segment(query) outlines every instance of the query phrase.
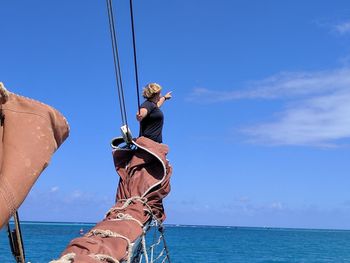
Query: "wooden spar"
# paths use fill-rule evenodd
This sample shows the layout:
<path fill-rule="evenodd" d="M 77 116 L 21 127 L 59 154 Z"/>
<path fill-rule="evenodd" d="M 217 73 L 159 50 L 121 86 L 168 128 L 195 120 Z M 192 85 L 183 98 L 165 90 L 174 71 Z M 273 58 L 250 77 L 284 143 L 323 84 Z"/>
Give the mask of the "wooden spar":
<path fill-rule="evenodd" d="M 25 254 L 24 249 L 22 236 L 21 232 L 19 216 L 18 215 L 18 211 L 16 211 L 13 216 L 14 222 L 14 228 L 12 231 L 9 223 L 7 224 L 8 234 L 11 250 L 14 257 L 17 263 L 25 263 Z"/>

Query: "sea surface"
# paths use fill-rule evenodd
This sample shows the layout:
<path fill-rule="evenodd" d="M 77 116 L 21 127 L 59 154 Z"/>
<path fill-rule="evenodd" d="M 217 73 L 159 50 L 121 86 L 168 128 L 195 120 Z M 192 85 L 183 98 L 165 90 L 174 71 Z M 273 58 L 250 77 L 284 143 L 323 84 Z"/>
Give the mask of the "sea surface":
<path fill-rule="evenodd" d="M 276 262 L 350 262 L 350 231 L 332 230 L 295 229 L 267 228 L 231 227 L 198 226 L 181 226 L 165 225 L 165 239 L 170 252 L 171 263 L 186 263 L 197 262 L 201 263 L 232 262 L 257 262 L 261 263 Z M 36 263 L 46 263 L 59 256 L 71 239 L 79 236 L 82 228 L 85 232 L 93 226 L 88 224 L 40 223 L 21 223 L 27 262 Z M 15 262 L 12 256 L 8 242 L 6 229 L 1 229 L 0 234 L 0 263 L 10 263 Z M 147 242 L 152 242 L 149 237 Z"/>

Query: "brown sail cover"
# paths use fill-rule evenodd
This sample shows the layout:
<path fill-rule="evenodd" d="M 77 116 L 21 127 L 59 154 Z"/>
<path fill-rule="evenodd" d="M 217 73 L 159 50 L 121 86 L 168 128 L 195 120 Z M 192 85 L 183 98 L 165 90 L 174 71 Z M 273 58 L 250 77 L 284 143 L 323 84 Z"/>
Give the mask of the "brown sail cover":
<path fill-rule="evenodd" d="M 167 160 L 166 155 L 169 149 L 166 145 L 157 143 L 145 137 L 140 137 L 133 143 L 138 147 L 134 150 L 123 148 L 115 148 L 113 154 L 115 166 L 120 178 L 116 197 L 117 201 L 115 205 L 108 211 L 104 220 L 100 222 L 88 233 L 85 236 L 77 238 L 71 241 L 59 260 L 51 262 L 73 262 L 77 263 L 118 262 L 123 261 L 130 262 L 134 242 L 143 234 L 143 226 L 151 220 L 153 215 L 161 222 L 165 219 L 165 215 L 162 200 L 170 191 L 170 178 L 172 169 Z M 116 144 L 123 139 L 117 138 L 114 144 Z"/>
<path fill-rule="evenodd" d="M 0 142 L 0 228 L 7 223 L 11 216 L 22 203 L 33 185 L 41 173 L 48 164 L 52 155 L 67 137 L 69 133 L 69 128 L 66 120 L 60 113 L 51 107 L 42 103 L 15 94 L 7 91 L 0 81 L 0 115 L 1 119 L 0 134 L 1 141 Z"/>

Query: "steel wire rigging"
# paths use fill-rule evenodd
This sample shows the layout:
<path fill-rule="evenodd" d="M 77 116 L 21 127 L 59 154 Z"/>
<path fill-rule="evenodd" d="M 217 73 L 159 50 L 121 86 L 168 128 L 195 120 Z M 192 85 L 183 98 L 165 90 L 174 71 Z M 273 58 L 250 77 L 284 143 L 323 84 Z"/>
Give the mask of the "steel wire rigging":
<path fill-rule="evenodd" d="M 119 56 L 118 43 L 114 16 L 112 0 L 106 0 L 108 15 L 110 34 L 112 45 L 113 58 L 115 75 L 116 79 L 116 84 L 118 92 L 118 97 L 121 116 L 122 124 L 128 129 L 127 115 L 123 84 L 121 70 L 120 60 Z M 132 0 L 130 0 L 129 5 L 131 24 L 132 37 L 133 47 L 133 57 L 135 77 L 136 88 L 137 98 L 138 111 L 140 111 L 139 81 L 138 72 L 137 60 L 136 43 L 135 31 L 134 20 L 133 7 Z"/>

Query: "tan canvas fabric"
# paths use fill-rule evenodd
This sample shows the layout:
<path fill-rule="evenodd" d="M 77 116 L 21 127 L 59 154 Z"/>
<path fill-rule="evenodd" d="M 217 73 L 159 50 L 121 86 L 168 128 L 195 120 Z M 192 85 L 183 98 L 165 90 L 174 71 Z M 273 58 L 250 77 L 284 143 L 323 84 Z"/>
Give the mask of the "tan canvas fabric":
<path fill-rule="evenodd" d="M 17 95 L 7 91 L 1 83 L 0 86 L 0 110 L 3 117 L 3 122 L 0 128 L 0 229 L 7 222 L 12 214 L 22 203 L 33 185 L 41 173 L 48 164 L 52 155 L 68 136 L 69 132 L 69 128 L 66 119 L 56 110 L 49 106 L 37 101 Z"/>
<path fill-rule="evenodd" d="M 116 204 L 108 212 L 105 219 L 97 224 L 90 232 L 83 237 L 76 238 L 71 242 L 63 253 L 61 259 L 53 262 L 61 263 L 66 262 L 62 259 L 68 255 L 73 255 L 71 262 L 79 263 L 88 262 L 94 263 L 101 262 L 116 262 L 130 259 L 130 254 L 133 242 L 143 234 L 143 226 L 152 219 L 152 214 L 156 216 L 161 222 L 165 219 L 165 215 L 162 200 L 170 191 L 170 177 L 173 170 L 166 159 L 168 148 L 166 145 L 157 143 L 144 137 L 140 137 L 135 142 L 138 150 L 129 150 L 118 148 L 113 151 L 114 163 L 120 178 L 118 187 Z M 100 259 L 109 258 L 109 260 L 103 261 Z"/>

